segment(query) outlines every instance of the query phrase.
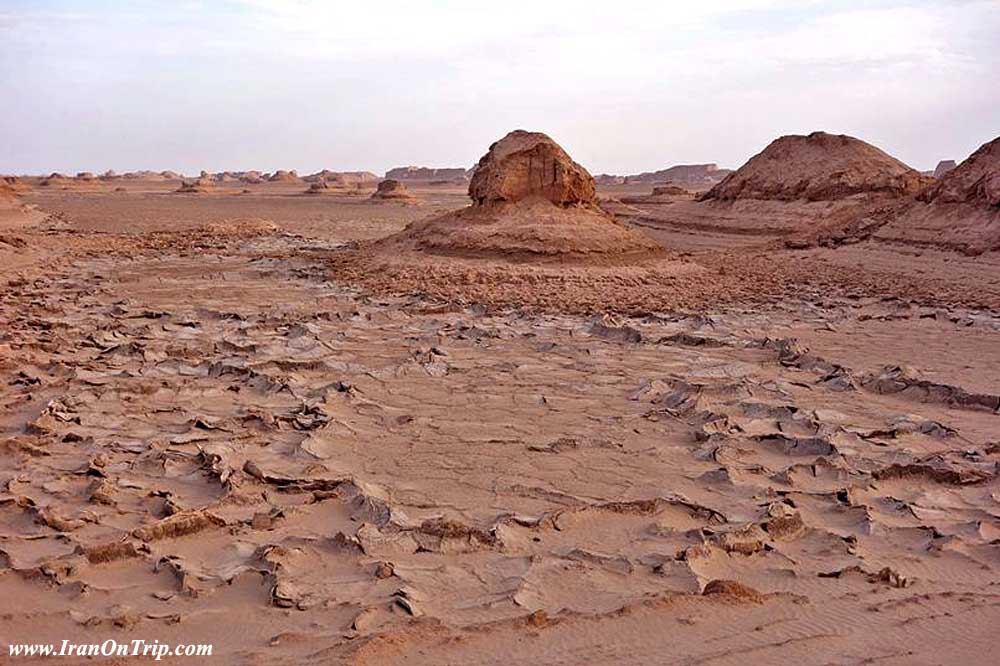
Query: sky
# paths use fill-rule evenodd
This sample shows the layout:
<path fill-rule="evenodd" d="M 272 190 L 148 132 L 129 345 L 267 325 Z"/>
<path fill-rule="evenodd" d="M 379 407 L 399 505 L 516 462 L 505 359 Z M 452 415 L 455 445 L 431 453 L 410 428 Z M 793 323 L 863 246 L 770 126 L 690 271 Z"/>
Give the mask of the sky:
<path fill-rule="evenodd" d="M 592 173 L 638 173 L 681 163 L 713 162 L 735 169 L 779 136 L 821 130 L 860 137 L 918 169 L 932 169 L 939 159 L 964 159 L 980 145 L 1000 135 L 1000 0 L 719 0 L 583 2 L 579 0 L 378 0 L 208 0 L 204 1 L 0 0 L 0 174 L 151 169 L 196 173 L 201 170 L 384 170 L 400 165 L 471 166 L 493 142 L 514 128 L 545 131 Z"/>

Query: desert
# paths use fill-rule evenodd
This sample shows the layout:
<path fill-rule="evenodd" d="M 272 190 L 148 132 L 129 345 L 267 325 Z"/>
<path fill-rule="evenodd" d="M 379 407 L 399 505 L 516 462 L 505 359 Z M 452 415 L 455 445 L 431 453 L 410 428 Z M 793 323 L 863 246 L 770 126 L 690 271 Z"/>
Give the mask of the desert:
<path fill-rule="evenodd" d="M 797 33 L 780 56 L 755 41 L 762 64 L 724 47 L 752 15 L 769 35 L 818 8 L 685 9 L 684 16 L 596 9 L 594 31 L 573 32 L 583 18 L 561 6 L 514 20 L 400 6 L 378 17 L 319 7 L 238 5 L 212 22 L 189 7 L 158 8 L 145 68 L 116 58 L 144 40 L 113 41 L 141 24 L 112 10 L 76 7 L 68 15 L 9 12 L 5 51 L 44 64 L 45 44 L 9 25 L 73 26 L 58 35 L 90 45 L 81 62 L 108 66 L 108 77 L 62 109 L 74 135 L 92 135 L 100 150 L 38 134 L 0 160 L 0 663 L 416 666 L 866 664 L 884 666 L 989 665 L 1000 620 L 1000 136 L 974 114 L 990 93 L 963 100 L 961 119 L 943 102 L 923 106 L 938 135 L 920 130 L 921 114 L 867 100 L 942 84 L 932 68 L 884 67 L 894 85 L 874 85 L 856 56 L 834 48 L 789 66 L 807 40 Z M 856 75 L 866 85 L 823 105 L 790 86 L 798 67 Z M 662 31 L 697 30 L 702 20 L 708 65 L 643 59 L 666 48 Z M 679 68 L 680 81 L 704 96 L 738 87 L 721 114 L 685 91 L 642 86 Z M 130 75 L 171 90 L 173 128 L 145 123 L 158 97 Z M 193 78 L 180 77 L 193 34 L 217 60 L 196 54 Z M 944 68 L 953 51 L 921 43 L 914 51 Z M 633 58 L 592 56 L 595 34 Z M 97 647 L 88 655 L 23 650 L 64 645 Z M 978 50 L 954 67 L 965 76 L 988 57 Z M 48 81 L 31 103 L 64 99 Z M 124 94 L 124 110 L 84 94 Z M 137 641 L 164 651 L 155 657 L 127 651 Z M 170 647 L 209 646 L 196 657 Z M 473 75 L 456 93 L 447 81 Z M 125 123 L 138 108 L 142 130 Z M 657 131 L 645 131 L 647 104 Z"/>
<path fill-rule="evenodd" d="M 714 206 L 721 198 L 792 207 L 791 225 L 760 236 L 724 219 L 705 232 L 701 216 L 646 211 L 609 202 L 589 174 L 546 134 L 516 131 L 490 146 L 467 181 L 450 188 L 387 180 L 366 199 L 341 186 L 304 198 L 300 179 L 121 178 L 125 190 L 61 189 L 23 177 L 4 186 L 2 338 L 3 464 L 3 630 L 84 641 L 136 635 L 215 642 L 219 663 L 558 663 L 583 650 L 618 663 L 647 663 L 665 648 L 715 663 L 793 658 L 809 664 L 873 653 L 889 664 L 943 649 L 976 664 L 981 633 L 996 623 L 998 417 L 1000 413 L 1000 258 L 993 240 L 995 140 L 932 183 L 888 158 L 845 175 L 837 138 L 829 160 L 807 140 L 777 160 L 805 159 L 816 171 L 739 169 L 697 198 L 678 187 L 661 187 L 655 208 Z M 849 197 L 849 209 L 969 206 L 982 253 L 888 233 L 899 218 L 846 244 L 787 244 L 817 203 Z M 237 619 L 241 639 L 225 638 L 213 628 Z M 786 173 L 795 197 L 770 180 Z"/>

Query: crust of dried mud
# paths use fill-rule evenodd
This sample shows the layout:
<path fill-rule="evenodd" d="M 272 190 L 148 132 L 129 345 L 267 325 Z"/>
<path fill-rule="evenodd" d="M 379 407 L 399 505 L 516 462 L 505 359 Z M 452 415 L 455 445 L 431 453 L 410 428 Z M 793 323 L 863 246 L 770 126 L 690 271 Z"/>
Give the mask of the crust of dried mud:
<path fill-rule="evenodd" d="M 35 191 L 22 197 L 50 215 L 0 237 L 0 448 L 0 632 L 8 642 L 95 642 L 142 637 L 172 643 L 214 643 L 218 664 L 505 664 L 988 663 L 999 614 L 1000 261 L 871 241 L 836 249 L 787 250 L 776 237 L 700 229 L 653 206 L 625 220 L 672 249 L 665 259 L 629 267 L 536 267 L 451 258 L 431 266 L 389 262 L 365 267 L 364 243 L 400 231 L 406 224 L 463 205 L 464 192 L 414 187 L 425 207 L 375 204 L 346 197 L 300 197 L 301 185 L 233 186 L 203 197 L 170 195 L 176 184 L 129 184 L 126 192 Z"/>

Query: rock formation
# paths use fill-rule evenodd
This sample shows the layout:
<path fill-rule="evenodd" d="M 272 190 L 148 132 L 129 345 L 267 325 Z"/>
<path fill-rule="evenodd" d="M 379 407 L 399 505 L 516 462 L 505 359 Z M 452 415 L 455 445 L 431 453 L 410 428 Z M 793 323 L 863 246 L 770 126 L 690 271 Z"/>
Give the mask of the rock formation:
<path fill-rule="evenodd" d="M 278 170 L 272 174 L 266 179 L 270 182 L 296 182 L 300 181 L 297 172 L 294 170 L 287 171 L 283 170 Z"/>
<path fill-rule="evenodd" d="M 797 200 L 818 201 L 836 200 L 860 194 L 881 194 L 893 196 L 913 195 L 928 183 L 928 178 L 873 146 L 853 137 L 815 132 L 807 136 L 791 135 L 779 138 L 705 194 L 703 200 L 730 201 L 744 199 L 791 201 Z"/>
<path fill-rule="evenodd" d="M 462 168 L 433 168 L 412 166 L 393 168 L 386 172 L 385 178 L 402 181 L 467 181 L 469 177 L 469 170 Z"/>
<path fill-rule="evenodd" d="M 492 145 L 488 152 L 477 164 L 469 186 L 469 196 L 479 205 L 521 201 L 530 197 L 542 198 L 561 206 L 580 203 L 594 203 L 595 183 L 588 172 L 575 162 L 549 137 L 541 133 L 516 130 Z"/>
<path fill-rule="evenodd" d="M 933 172 L 933 176 L 936 180 L 940 178 L 957 166 L 955 160 L 941 160 Z"/>
<path fill-rule="evenodd" d="M 371 198 L 381 200 L 398 200 L 411 201 L 415 198 L 408 190 L 404 184 L 396 180 L 391 179 L 387 179 L 380 182 L 377 187 L 376 191 L 372 194 Z"/>
<path fill-rule="evenodd" d="M 344 193 L 353 188 L 344 179 L 340 174 L 333 173 L 330 177 L 312 181 L 309 186 L 304 192 L 304 194 L 314 195 L 332 193 Z"/>
<path fill-rule="evenodd" d="M 662 170 L 631 175 L 624 178 L 625 183 L 659 183 L 663 184 L 672 183 L 692 187 L 696 189 L 714 186 L 733 171 L 726 169 L 720 169 L 714 162 L 705 164 L 694 164 L 676 165 Z"/>
<path fill-rule="evenodd" d="M 196 180 L 191 182 L 183 181 L 181 186 L 175 191 L 179 193 L 205 193 L 213 191 L 215 188 L 214 184 L 210 176 L 205 175 L 200 177 Z"/>
<path fill-rule="evenodd" d="M 673 203 L 679 199 L 690 200 L 693 193 L 682 187 L 675 185 L 661 185 L 653 187 L 651 194 L 641 195 L 627 195 L 620 198 L 620 203 L 629 204 L 644 204 Z"/>
<path fill-rule="evenodd" d="M 377 175 L 371 172 L 363 171 L 354 171 L 340 172 L 324 169 L 320 171 L 306 176 L 301 179 L 310 183 L 324 180 L 332 184 L 341 184 L 345 186 L 356 185 L 360 185 L 377 182 L 379 179 Z"/>
<path fill-rule="evenodd" d="M 525 261 L 554 261 L 618 263 L 662 255 L 662 247 L 642 234 L 620 223 L 596 205 L 593 177 L 545 134 L 516 130 L 493 144 L 479 162 L 469 185 L 469 195 L 474 204 L 464 209 L 410 224 L 405 230 L 376 244 L 377 250 L 391 254 L 417 252 L 449 256 Z"/>
<path fill-rule="evenodd" d="M 72 179 L 58 172 L 54 172 L 46 177 L 40 182 L 40 186 L 45 187 L 67 187 L 72 183 Z"/>
<path fill-rule="evenodd" d="M 982 146 L 963 162 L 930 184 L 908 203 L 892 213 L 874 235 L 876 239 L 899 244 L 955 250 L 971 255 L 1000 250 L 1000 136 Z"/>
<path fill-rule="evenodd" d="M 948 171 L 936 182 L 921 193 L 918 198 L 923 202 L 980 204 L 988 206 L 1000 206 L 1000 136 L 982 146 L 958 166 Z"/>

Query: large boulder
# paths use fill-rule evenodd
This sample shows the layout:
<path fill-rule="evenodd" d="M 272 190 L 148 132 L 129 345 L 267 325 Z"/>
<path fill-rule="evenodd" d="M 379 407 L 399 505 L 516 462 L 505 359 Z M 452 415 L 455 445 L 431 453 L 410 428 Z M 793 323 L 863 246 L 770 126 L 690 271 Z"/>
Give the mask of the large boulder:
<path fill-rule="evenodd" d="M 593 204 L 595 199 L 595 187 L 593 178 L 585 169 L 571 159 L 565 151 L 544 133 L 515 130 L 490 146 L 489 151 L 480 160 L 474 171 L 469 188 L 469 196 L 480 206 L 504 202 L 515 202 L 534 197 L 546 199 L 555 204 L 563 206 L 574 204 Z"/>

